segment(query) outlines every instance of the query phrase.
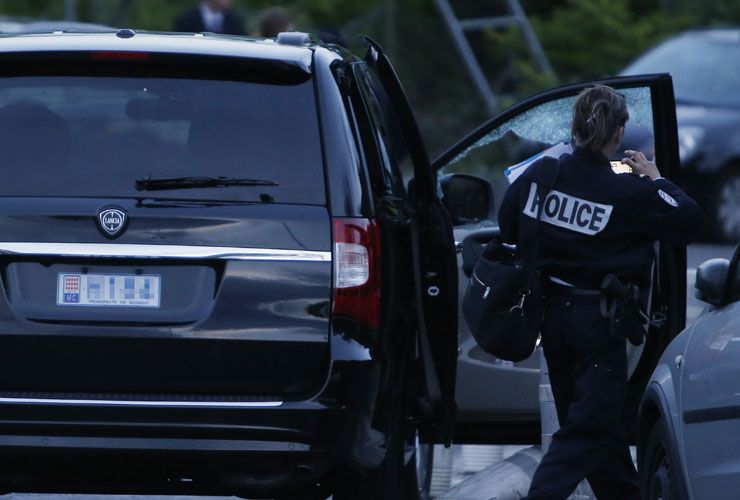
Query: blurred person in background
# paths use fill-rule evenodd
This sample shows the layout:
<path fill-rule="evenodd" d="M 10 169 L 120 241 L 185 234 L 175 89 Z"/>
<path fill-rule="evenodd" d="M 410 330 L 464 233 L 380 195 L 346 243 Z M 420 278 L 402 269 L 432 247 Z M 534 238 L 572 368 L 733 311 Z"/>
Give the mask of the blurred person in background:
<path fill-rule="evenodd" d="M 258 36 L 266 38 L 275 38 L 280 32 L 293 31 L 295 28 L 291 17 L 287 11 L 281 7 L 273 7 L 265 10 L 261 15 L 259 21 L 259 31 Z"/>
<path fill-rule="evenodd" d="M 208 32 L 231 35 L 246 35 L 244 18 L 232 9 L 233 0 L 203 0 L 199 5 L 189 10 L 184 12 L 175 19 L 174 26 L 174 31 L 183 32 Z"/>

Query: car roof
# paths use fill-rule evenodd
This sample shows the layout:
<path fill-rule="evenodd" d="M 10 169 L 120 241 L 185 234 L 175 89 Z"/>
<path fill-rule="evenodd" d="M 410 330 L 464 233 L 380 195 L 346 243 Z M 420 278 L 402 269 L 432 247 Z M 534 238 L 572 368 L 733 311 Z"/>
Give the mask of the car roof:
<path fill-rule="evenodd" d="M 66 52 L 108 51 L 162 53 L 184 55 L 194 55 L 245 58 L 286 63 L 300 67 L 305 71 L 310 71 L 314 45 L 293 46 L 280 44 L 273 40 L 204 33 L 162 33 L 112 29 L 98 32 L 89 32 L 59 31 L 42 33 L 10 34 L 0 34 L 0 54 Z"/>

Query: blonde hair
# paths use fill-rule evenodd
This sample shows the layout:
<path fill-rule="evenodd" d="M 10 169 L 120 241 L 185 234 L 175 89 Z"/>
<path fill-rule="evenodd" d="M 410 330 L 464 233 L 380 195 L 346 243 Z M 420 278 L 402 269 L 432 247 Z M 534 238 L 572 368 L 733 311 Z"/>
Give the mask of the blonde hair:
<path fill-rule="evenodd" d="M 577 140 L 579 145 L 593 151 L 600 152 L 612 139 L 616 131 L 626 123 L 629 118 L 625 97 L 610 87 L 602 85 L 597 85 L 584 90 L 578 95 L 574 107 L 574 113 L 572 127 L 572 137 Z"/>

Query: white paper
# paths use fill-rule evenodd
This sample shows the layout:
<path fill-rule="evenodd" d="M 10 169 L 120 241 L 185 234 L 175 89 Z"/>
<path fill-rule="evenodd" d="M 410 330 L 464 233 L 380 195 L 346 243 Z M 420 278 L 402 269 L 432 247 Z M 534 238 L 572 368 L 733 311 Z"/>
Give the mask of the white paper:
<path fill-rule="evenodd" d="M 517 164 L 507 168 L 504 170 L 504 174 L 509 184 L 513 183 L 532 163 L 543 157 L 560 158 L 562 155 L 572 153 L 572 147 L 570 141 L 563 141 Z"/>

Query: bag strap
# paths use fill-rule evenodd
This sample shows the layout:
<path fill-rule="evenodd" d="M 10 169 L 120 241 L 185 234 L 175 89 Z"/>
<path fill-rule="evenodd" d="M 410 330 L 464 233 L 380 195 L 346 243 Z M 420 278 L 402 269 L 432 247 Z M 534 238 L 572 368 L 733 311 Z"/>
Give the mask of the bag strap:
<path fill-rule="evenodd" d="M 524 233 L 520 231 L 519 244 L 525 270 L 523 278 L 522 288 L 529 290 L 532 288 L 536 272 L 538 268 L 539 252 L 539 232 L 541 219 L 545 204 L 545 199 L 547 195 L 553 188 L 558 179 L 561 163 L 559 159 L 548 157 L 544 157 L 539 161 L 533 176 L 532 181 L 537 183 L 538 210 L 537 217 L 534 221 L 524 225 L 531 228 L 528 238 L 524 237 Z M 531 222 L 531 218 L 526 217 L 522 214 L 519 219 L 526 219 Z"/>

